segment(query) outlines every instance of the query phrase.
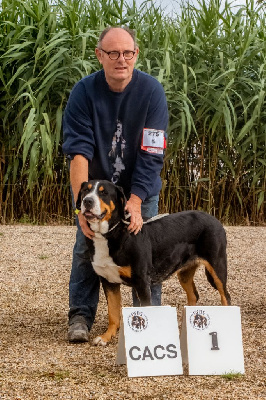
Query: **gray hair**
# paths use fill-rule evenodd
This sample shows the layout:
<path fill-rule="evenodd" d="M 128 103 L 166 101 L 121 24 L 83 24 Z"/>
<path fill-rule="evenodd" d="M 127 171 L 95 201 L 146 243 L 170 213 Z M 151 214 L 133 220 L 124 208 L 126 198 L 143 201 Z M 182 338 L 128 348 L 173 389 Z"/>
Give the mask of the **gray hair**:
<path fill-rule="evenodd" d="M 137 46 L 136 40 L 136 36 L 135 31 L 125 26 L 126 27 L 116 26 L 111 26 L 106 28 L 105 28 L 100 35 L 99 38 L 97 46 L 97 48 L 101 49 L 101 44 L 103 39 L 110 30 L 119 28 L 124 30 L 125 31 L 130 35 L 133 40 L 134 44 L 134 48 L 138 47 Z"/>

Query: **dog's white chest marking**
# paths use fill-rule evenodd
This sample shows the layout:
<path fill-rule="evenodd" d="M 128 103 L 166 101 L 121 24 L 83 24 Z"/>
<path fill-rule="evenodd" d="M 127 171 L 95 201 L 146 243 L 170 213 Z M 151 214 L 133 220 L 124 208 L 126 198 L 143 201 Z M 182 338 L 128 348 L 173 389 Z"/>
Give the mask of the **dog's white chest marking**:
<path fill-rule="evenodd" d="M 97 233 L 98 232 L 100 232 L 102 234 L 108 233 L 109 227 L 108 221 L 92 221 L 94 222 L 90 222 L 90 226 L 93 231 Z"/>
<path fill-rule="evenodd" d="M 119 266 L 116 265 L 112 259 L 109 254 L 108 241 L 100 234 L 96 233 L 93 239 L 95 250 L 94 259 L 92 263 L 94 269 L 97 274 L 103 277 L 112 283 L 122 283 L 118 270 Z"/>

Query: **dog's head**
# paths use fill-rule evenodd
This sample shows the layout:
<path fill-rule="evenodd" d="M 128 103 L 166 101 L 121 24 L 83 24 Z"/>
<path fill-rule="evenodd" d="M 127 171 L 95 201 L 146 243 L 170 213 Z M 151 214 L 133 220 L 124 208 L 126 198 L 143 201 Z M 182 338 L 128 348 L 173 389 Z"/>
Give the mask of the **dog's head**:
<path fill-rule="evenodd" d="M 82 183 L 76 204 L 76 208 L 81 210 L 81 212 L 85 217 L 92 227 L 93 230 L 98 230 L 96 226 L 104 226 L 105 233 L 116 223 L 121 219 L 124 218 L 124 210 L 126 203 L 126 198 L 122 188 L 106 180 L 90 180 L 92 181 Z"/>

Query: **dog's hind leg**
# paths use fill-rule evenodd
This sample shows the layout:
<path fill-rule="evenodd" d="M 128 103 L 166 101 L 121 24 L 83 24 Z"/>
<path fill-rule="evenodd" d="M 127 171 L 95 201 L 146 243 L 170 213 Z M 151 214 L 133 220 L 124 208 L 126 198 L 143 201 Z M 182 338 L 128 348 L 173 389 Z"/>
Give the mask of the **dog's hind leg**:
<path fill-rule="evenodd" d="M 198 293 L 193 279 L 196 271 L 199 265 L 195 262 L 192 263 L 186 266 L 177 272 L 179 281 L 182 287 L 185 291 L 187 295 L 187 301 L 189 306 L 195 306 L 199 298 L 199 294 Z"/>
<path fill-rule="evenodd" d="M 104 279 L 102 279 L 102 284 L 107 301 L 108 305 L 108 314 L 109 322 L 107 331 L 103 334 L 97 337 L 93 341 L 93 345 L 100 345 L 105 346 L 111 339 L 111 338 L 115 336 L 120 325 L 121 303 L 120 284 L 111 283 Z"/>
<path fill-rule="evenodd" d="M 201 260 L 202 264 L 204 265 L 206 270 L 205 271 L 207 278 L 209 282 L 214 288 L 218 290 L 221 297 L 221 304 L 225 306 L 227 306 L 231 304 L 230 294 L 227 290 L 226 285 L 226 278 L 227 280 L 226 274 L 223 274 L 223 276 L 221 272 L 219 277 L 218 275 L 212 266 L 209 262 L 205 260 Z"/>

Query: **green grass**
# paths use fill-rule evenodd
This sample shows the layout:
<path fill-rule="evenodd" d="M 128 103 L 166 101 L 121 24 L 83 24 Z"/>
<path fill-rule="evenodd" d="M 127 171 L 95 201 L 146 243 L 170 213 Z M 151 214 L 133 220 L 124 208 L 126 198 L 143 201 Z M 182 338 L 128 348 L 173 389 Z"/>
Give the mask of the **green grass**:
<path fill-rule="evenodd" d="M 41 376 L 50 380 L 57 381 L 57 382 L 62 381 L 67 378 L 69 378 L 70 374 L 69 371 L 61 370 L 58 371 L 46 372 L 42 374 L 41 375 Z"/>
<path fill-rule="evenodd" d="M 41 260 L 45 260 L 49 258 L 49 256 L 45 255 L 39 255 L 39 259 Z"/>
<path fill-rule="evenodd" d="M 230 372 L 228 373 L 224 373 L 226 374 L 221 375 L 222 378 L 229 381 L 239 380 L 243 378 L 244 376 L 243 374 L 236 372 Z"/>

